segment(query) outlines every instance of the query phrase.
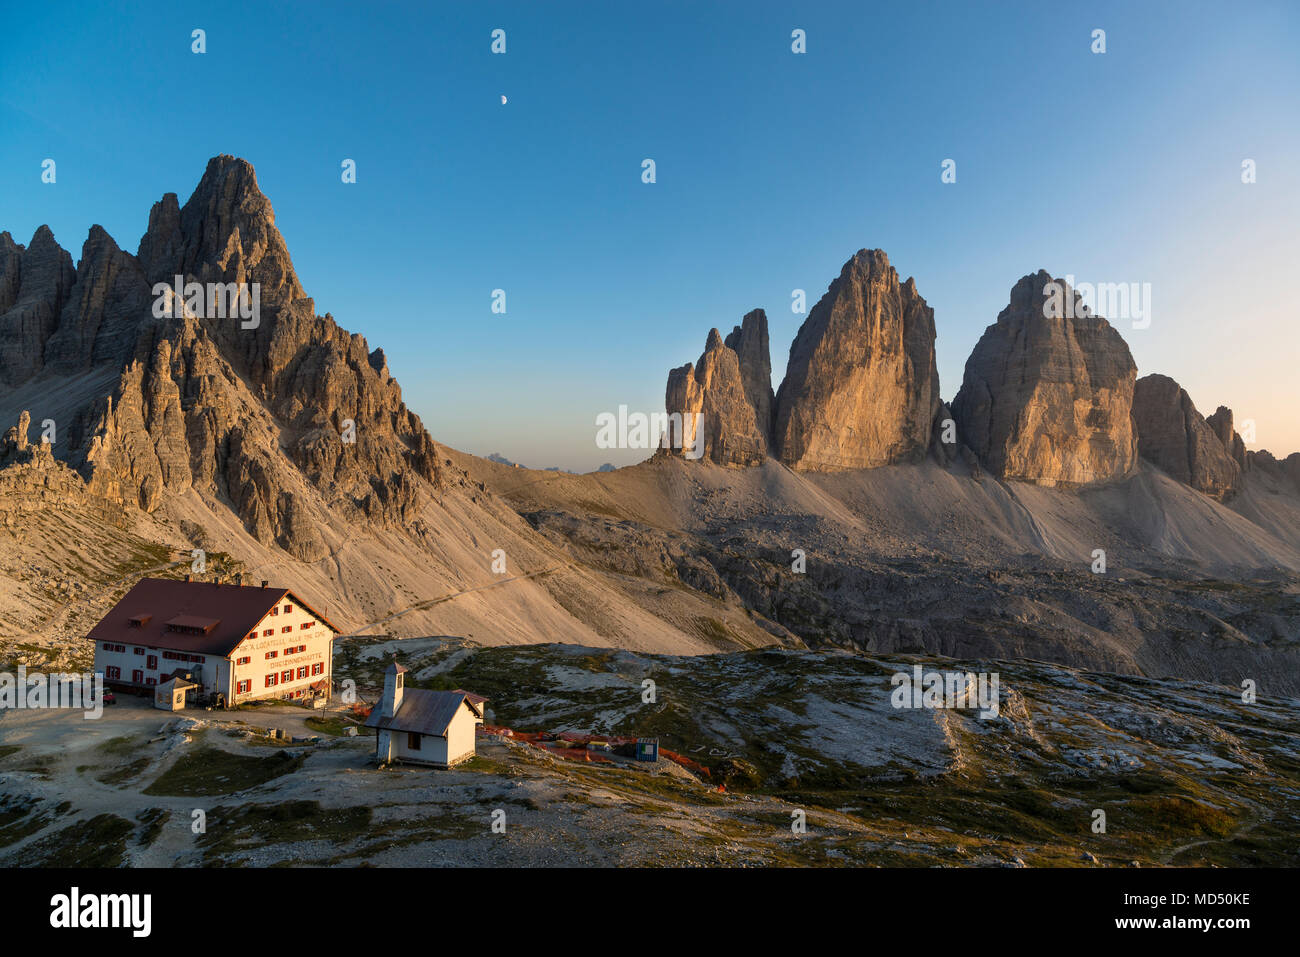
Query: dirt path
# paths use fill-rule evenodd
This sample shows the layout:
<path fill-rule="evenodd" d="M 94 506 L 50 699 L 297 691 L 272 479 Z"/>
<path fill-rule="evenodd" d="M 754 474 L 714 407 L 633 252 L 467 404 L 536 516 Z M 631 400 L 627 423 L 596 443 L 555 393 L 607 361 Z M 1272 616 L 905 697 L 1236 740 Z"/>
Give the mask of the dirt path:
<path fill-rule="evenodd" d="M 536 578 L 569 568 L 578 563 L 571 561 L 532 573 L 514 576 L 430 599 L 426 599 L 405 607 L 382 618 L 359 627 L 350 634 L 338 637 L 361 637 L 368 630 L 388 623 L 409 613 L 426 609 L 438 604 L 449 601 L 470 593 L 497 587 L 514 582 Z"/>
<path fill-rule="evenodd" d="M 1222 837 L 1204 839 L 1179 846 L 1166 853 L 1160 858 L 1159 863 L 1164 866 L 1179 866 L 1170 864 L 1177 856 L 1190 849 L 1207 845 L 1227 843 L 1239 839 L 1252 831 L 1266 820 L 1261 817 L 1250 821 L 1240 827 L 1229 835 Z"/>

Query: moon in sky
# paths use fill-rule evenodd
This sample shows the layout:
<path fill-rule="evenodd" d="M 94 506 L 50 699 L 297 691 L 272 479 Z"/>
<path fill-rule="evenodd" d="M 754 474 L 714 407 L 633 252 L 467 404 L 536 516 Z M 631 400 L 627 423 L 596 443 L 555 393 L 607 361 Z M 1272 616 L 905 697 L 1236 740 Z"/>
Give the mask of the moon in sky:
<path fill-rule="evenodd" d="M 507 102 L 507 98 L 505 95 L 501 95 L 501 102 L 504 106 Z"/>

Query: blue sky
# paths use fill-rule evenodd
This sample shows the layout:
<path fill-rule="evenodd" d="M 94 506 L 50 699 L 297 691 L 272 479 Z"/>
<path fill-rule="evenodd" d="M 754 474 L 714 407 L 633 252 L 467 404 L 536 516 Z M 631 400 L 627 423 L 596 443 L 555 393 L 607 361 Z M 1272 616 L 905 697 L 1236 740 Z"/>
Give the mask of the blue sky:
<path fill-rule="evenodd" d="M 1140 369 L 1173 375 L 1205 414 L 1222 402 L 1256 423 L 1259 445 L 1283 454 L 1300 448 L 1300 417 L 1294 389 L 1300 310 L 1287 282 L 1300 258 L 1300 6 L 1293 3 L 948 4 L 904 3 L 231 4 L 220 18 L 202 3 L 133 4 L 127 9 L 41 3 L 10 10 L 0 40 L 0 226 L 22 243 L 44 222 L 76 259 L 92 222 L 134 252 L 153 202 L 169 190 L 186 200 L 211 155 L 230 152 L 253 162 L 308 294 L 345 327 L 384 348 L 407 399 L 439 441 L 480 454 L 497 451 L 531 466 L 585 469 L 644 456 L 595 448 L 598 412 L 661 409 L 667 369 L 698 358 L 710 326 L 727 332 L 749 308 L 765 307 L 771 321 L 775 388 L 801 317 L 790 312 L 791 289 L 806 288 L 811 306 L 857 248 L 881 247 L 935 309 L 942 395 L 954 396 L 969 352 L 1020 276 L 1040 268 L 1090 281 L 1152 283 L 1151 327 L 1138 331 L 1117 320 Z M 41 184 L 40 162 L 57 159 L 58 183 Z M 507 54 L 490 53 L 492 29 L 507 30 Z M 357 184 L 340 183 L 342 159 L 357 160 Z M 192 29 L 207 30 L 207 54 L 190 52 Z M 492 289 L 506 290 L 507 314 L 490 312 Z M 791 53 L 792 29 L 806 30 L 807 54 Z M 641 183 L 642 159 L 656 160 L 657 183 Z M 957 183 L 940 183 L 941 162 L 956 160 Z M 1256 160 L 1258 182 L 1240 182 L 1244 158 Z M 1090 52 L 1094 28 L 1106 30 L 1106 54 Z"/>

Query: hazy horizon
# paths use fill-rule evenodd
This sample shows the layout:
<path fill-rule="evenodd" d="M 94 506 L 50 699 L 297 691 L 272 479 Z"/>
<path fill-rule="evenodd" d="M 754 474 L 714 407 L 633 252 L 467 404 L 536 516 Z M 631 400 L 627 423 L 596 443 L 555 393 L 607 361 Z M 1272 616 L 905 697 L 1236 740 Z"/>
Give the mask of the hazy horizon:
<path fill-rule="evenodd" d="M 1020 277 L 1040 269 L 1086 282 L 1151 284 L 1150 327 L 1111 317 L 1144 375 L 1156 371 L 1176 379 L 1206 416 L 1221 404 L 1256 424 L 1256 447 L 1282 456 L 1300 449 L 1300 417 L 1293 394 L 1297 309 L 1274 280 L 1300 259 L 1300 192 L 1293 164 L 1300 133 L 1286 118 L 1300 88 L 1300 13 L 1286 4 L 1101 6 L 1083 12 L 1012 6 L 991 13 L 959 6 L 877 11 L 836 3 L 801 12 L 771 5 L 605 9 L 597 20 L 516 4 L 461 11 L 323 4 L 309 11 L 236 6 L 219 21 L 197 4 L 166 11 L 70 10 L 54 4 L 12 13 L 0 46 L 0 120 L 6 129 L 0 226 L 22 244 L 45 222 L 76 259 L 93 222 L 134 253 L 151 205 L 166 191 L 187 199 L 210 156 L 227 152 L 251 161 L 315 309 L 384 350 L 407 399 L 437 441 L 472 453 L 580 471 L 641 460 L 647 452 L 595 447 L 597 413 L 661 410 L 668 369 L 697 360 L 711 326 L 726 333 L 753 307 L 769 314 L 775 390 L 803 315 L 790 312 L 791 290 L 805 289 L 809 310 L 856 249 L 879 247 L 935 310 L 941 395 L 951 401 L 969 353 Z M 191 29 L 206 29 L 207 53 L 190 52 Z M 491 313 L 492 289 L 507 291 L 506 315 Z M 57 183 L 41 183 L 41 162 L 57 160 Z M 340 182 L 340 163 L 356 160 L 357 183 Z M 791 52 L 793 29 L 807 31 L 807 53 Z M 642 159 L 656 160 L 656 183 L 641 182 Z M 507 32 L 507 53 L 490 52 L 495 28 Z M 943 160 L 956 160 L 956 183 L 940 182 Z M 1257 183 L 1242 183 L 1241 163 L 1256 161 Z M 1096 28 L 1106 30 L 1106 53 L 1089 50 Z"/>

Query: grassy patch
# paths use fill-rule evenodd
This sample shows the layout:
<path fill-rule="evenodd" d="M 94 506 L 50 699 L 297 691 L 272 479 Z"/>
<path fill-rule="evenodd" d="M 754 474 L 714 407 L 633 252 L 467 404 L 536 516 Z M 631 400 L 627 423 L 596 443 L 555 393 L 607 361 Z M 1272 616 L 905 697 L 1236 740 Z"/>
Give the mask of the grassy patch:
<path fill-rule="evenodd" d="M 149 768 L 152 762 L 149 757 L 142 757 L 130 763 L 97 775 L 97 779 L 102 783 L 114 786 L 122 785 L 136 778 Z"/>
<path fill-rule="evenodd" d="M 369 806 L 323 809 L 318 801 L 296 800 L 273 805 L 254 805 L 235 808 L 217 807 L 208 815 L 206 832 L 197 841 L 204 852 L 204 863 L 208 866 L 238 865 L 240 852 L 276 844 L 318 840 L 336 844 L 348 843 L 368 833 L 372 812 Z"/>
<path fill-rule="evenodd" d="M 53 815 L 49 813 L 36 813 L 41 803 L 38 799 L 9 796 L 0 800 L 0 847 L 5 847 L 17 842 L 41 830 L 53 820 Z M 63 813 L 58 808 L 54 814 Z"/>
<path fill-rule="evenodd" d="M 437 814 L 426 814 L 418 818 L 395 821 L 371 827 L 353 837 L 365 837 L 365 846 L 332 859 L 329 864 L 355 864 L 385 850 L 450 840 L 470 840 L 490 834 L 491 820 L 487 813 L 477 814 L 438 808 Z"/>
<path fill-rule="evenodd" d="M 314 716 L 304 719 L 306 727 L 316 732 L 333 736 L 342 736 L 347 727 L 355 727 L 354 723 L 345 721 L 337 717 L 318 717 Z"/>
<path fill-rule="evenodd" d="M 305 754 L 294 755 L 282 750 L 264 757 L 239 755 L 206 746 L 190 752 L 181 757 L 149 786 L 142 793 L 160 796 L 200 796 L 230 794 L 255 787 L 297 770 L 305 759 Z"/>
<path fill-rule="evenodd" d="M 121 736 L 113 738 L 98 745 L 98 750 L 106 754 L 120 756 L 129 755 L 144 743 L 134 736 Z"/>
<path fill-rule="evenodd" d="M 28 865 L 92 868 L 119 867 L 123 865 L 127 839 L 135 829 L 131 822 L 112 814 L 102 814 L 90 819 L 70 825 L 29 845 L 24 851 L 24 863 Z"/>

